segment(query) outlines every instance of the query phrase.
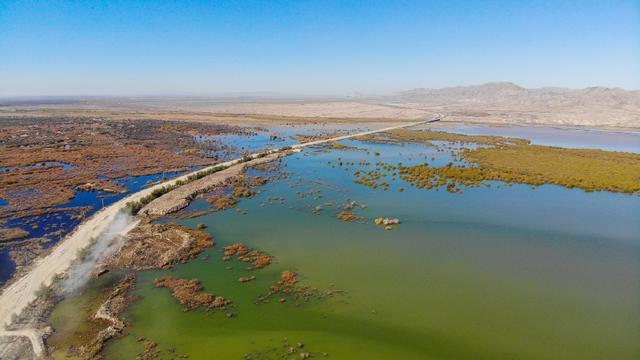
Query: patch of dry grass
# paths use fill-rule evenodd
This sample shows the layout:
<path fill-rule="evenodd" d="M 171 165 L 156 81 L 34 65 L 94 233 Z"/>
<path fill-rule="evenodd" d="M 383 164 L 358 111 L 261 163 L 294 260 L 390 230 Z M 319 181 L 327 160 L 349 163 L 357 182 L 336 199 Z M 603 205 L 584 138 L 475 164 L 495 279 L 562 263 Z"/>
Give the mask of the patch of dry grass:
<path fill-rule="evenodd" d="M 471 149 L 465 148 L 459 151 L 460 157 L 475 166 L 454 166 L 450 164 L 443 167 L 431 167 L 427 164 L 407 167 L 399 166 L 398 170 L 401 178 L 422 188 L 429 188 L 446 185 L 449 191 L 460 192 L 459 186 L 478 186 L 485 181 L 491 180 L 534 185 L 552 184 L 589 191 L 604 191 L 630 193 L 640 192 L 640 154 L 587 149 L 572 149 L 535 145 L 531 145 L 527 140 L 494 136 L 472 136 L 443 132 L 407 130 L 390 131 L 385 141 L 430 143 L 437 140 L 461 144 L 479 144 L 492 146 Z"/>

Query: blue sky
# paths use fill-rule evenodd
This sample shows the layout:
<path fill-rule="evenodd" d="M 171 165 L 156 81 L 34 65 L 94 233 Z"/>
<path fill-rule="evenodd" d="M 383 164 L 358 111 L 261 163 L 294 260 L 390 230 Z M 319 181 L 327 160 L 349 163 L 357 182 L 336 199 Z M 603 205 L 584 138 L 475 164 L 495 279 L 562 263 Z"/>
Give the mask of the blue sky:
<path fill-rule="evenodd" d="M 438 87 L 475 84 L 493 81 L 511 81 L 527 87 L 557 86 L 580 87 L 598 85 L 640 89 L 640 0 L 601 1 L 320 1 L 20 1 L 2 0 L 0 4 L 0 96 L 45 95 L 196 95 L 252 92 L 271 92 L 293 94 L 346 94 L 354 92 L 383 93 L 418 87 Z"/>

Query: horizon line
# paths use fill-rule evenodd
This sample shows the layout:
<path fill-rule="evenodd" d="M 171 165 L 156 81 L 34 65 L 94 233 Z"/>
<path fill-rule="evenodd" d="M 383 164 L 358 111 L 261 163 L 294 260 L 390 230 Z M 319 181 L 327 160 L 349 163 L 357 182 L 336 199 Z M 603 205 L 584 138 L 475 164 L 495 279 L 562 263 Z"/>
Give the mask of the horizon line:
<path fill-rule="evenodd" d="M 464 85 L 457 85 L 437 87 L 416 87 L 403 90 L 388 91 L 384 92 L 353 91 L 345 93 L 320 94 L 297 92 L 259 91 L 241 91 L 198 93 L 151 93 L 111 94 L 107 93 L 103 94 L 53 94 L 31 95 L 0 95 L 0 99 L 7 100 L 29 99 L 34 100 L 40 99 L 59 100 L 123 99 L 184 98 L 210 98 L 229 99 L 245 97 L 267 99 L 273 98 L 288 99 L 296 98 L 327 99 L 338 99 L 362 97 L 391 96 L 417 90 L 440 90 L 456 88 L 465 88 L 478 87 L 490 85 L 509 85 L 526 90 L 560 89 L 577 91 L 598 88 L 613 90 L 621 90 L 629 92 L 633 92 L 640 91 L 640 88 L 633 89 L 617 86 L 595 85 L 583 87 L 577 87 L 555 86 L 551 85 L 539 87 L 525 87 L 509 81 L 497 81 L 476 84 Z"/>

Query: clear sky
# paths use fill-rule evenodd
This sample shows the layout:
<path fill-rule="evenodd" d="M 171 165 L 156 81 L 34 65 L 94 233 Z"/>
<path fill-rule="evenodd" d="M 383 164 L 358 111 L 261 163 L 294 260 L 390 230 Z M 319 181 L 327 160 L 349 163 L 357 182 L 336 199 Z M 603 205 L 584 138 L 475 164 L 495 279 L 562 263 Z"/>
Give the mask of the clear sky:
<path fill-rule="evenodd" d="M 418 87 L 437 87 L 475 84 L 494 81 L 510 81 L 526 87 L 558 86 L 579 87 L 598 85 L 640 89 L 640 0 L 510 1 L 370 1 L 251 1 L 247 0 L 229 1 L 22 1 L 0 0 L 0 96 L 35 95 L 198 95 L 245 92 L 266 92 L 312 94 L 382 93 Z"/>

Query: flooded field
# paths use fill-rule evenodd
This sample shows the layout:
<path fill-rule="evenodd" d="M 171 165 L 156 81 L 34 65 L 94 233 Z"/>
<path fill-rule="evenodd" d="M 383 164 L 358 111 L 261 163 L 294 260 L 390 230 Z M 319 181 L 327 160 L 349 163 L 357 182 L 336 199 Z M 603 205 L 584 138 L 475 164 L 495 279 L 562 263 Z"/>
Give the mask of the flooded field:
<path fill-rule="evenodd" d="M 455 133 L 470 135 L 493 135 L 523 138 L 530 140 L 533 144 L 571 148 L 588 149 L 599 149 L 611 151 L 616 151 L 640 153 L 640 132 L 624 132 L 585 128 L 559 128 L 536 126 L 505 126 L 499 127 L 493 126 L 471 125 L 461 125 L 456 126 L 444 125 L 436 127 L 436 129 Z"/>
<path fill-rule="evenodd" d="M 230 139 L 243 139 L 244 143 L 257 143 L 265 147 L 273 146 L 273 141 L 262 128 L 239 127 L 158 121 L 140 121 L 136 122 L 84 120 L 75 122 L 71 118 L 13 119 L 2 123 L 0 162 L 11 166 L 0 166 L 0 286 L 6 283 L 20 268 L 24 268 L 68 234 L 79 224 L 102 208 L 145 188 L 230 157 L 242 156 L 246 150 L 235 146 L 239 143 Z M 202 138 L 212 139 L 204 144 Z"/>
<path fill-rule="evenodd" d="M 52 211 L 37 215 L 21 217 L 6 221 L 5 226 L 11 228 L 19 228 L 28 230 L 29 238 L 23 239 L 14 246 L 8 246 L 0 247 L 0 285 L 9 279 L 14 274 L 17 261 L 22 265 L 30 259 L 29 254 L 24 257 L 15 255 L 13 260 L 10 255 L 11 251 L 18 250 L 16 253 L 27 251 L 21 251 L 30 240 L 30 238 L 41 239 L 47 239 L 39 244 L 44 250 L 54 245 L 85 219 L 104 207 L 110 205 L 132 193 L 136 192 L 154 183 L 167 180 L 183 174 L 185 172 L 171 172 L 151 175 L 137 176 L 128 176 L 112 180 L 121 188 L 126 190 L 117 193 L 101 191 L 76 191 L 75 197 L 65 204 L 55 206 L 51 208 Z M 4 205 L 0 201 L 0 206 Z"/>
<path fill-rule="evenodd" d="M 309 148 L 282 160 L 281 176 L 257 189 L 256 196 L 241 199 L 235 207 L 199 216 L 160 219 L 207 231 L 217 244 L 171 270 L 151 270 L 138 273 L 133 293 L 137 299 L 124 313 L 129 333 L 108 342 L 103 354 L 110 360 L 154 355 L 158 358 L 291 359 L 319 358 L 416 359 L 443 358 L 462 359 L 530 359 L 551 358 L 574 359 L 634 359 L 640 357 L 640 283 L 640 200 L 636 194 L 592 192 L 546 184 L 538 187 L 492 181 L 483 186 L 462 189 L 462 193 L 447 192 L 445 188 L 420 189 L 390 173 L 384 178 L 388 185 L 374 188 L 355 183 L 354 171 L 380 171 L 381 163 L 410 166 L 428 162 L 436 167 L 462 160 L 436 147 L 418 143 L 379 143 L 351 140 L 332 147 Z M 47 342 L 55 347 L 54 358 L 66 358 L 72 337 L 80 337 L 95 306 L 117 272 L 90 283 L 85 290 L 60 302 L 49 319 L 56 332 Z M 590 148 L 606 142 L 611 150 L 638 151 L 626 134 L 616 148 L 616 133 L 607 133 L 601 142 L 596 131 L 585 136 L 557 129 L 526 131 L 497 128 L 467 128 L 449 130 L 522 137 L 548 145 L 562 146 L 563 133 L 569 137 L 567 147 Z M 199 279 L 203 291 L 230 300 L 233 304 L 220 311 L 185 310 L 168 289 L 153 285 L 158 278 Z M 257 267 L 225 252 L 225 247 L 240 243 L 274 258 L 269 266 Z M 240 139 L 234 146 L 254 150 L 270 140 L 265 134 L 244 145 Z M 282 291 L 283 274 L 295 273 L 294 291 Z M 375 225 L 378 218 L 399 219 L 400 225 Z M 201 200 L 193 202 L 186 211 L 201 211 Z M 289 129 L 282 135 L 288 145 L 292 133 L 303 133 Z M 251 170 L 250 175 L 269 175 L 269 171 Z"/>

